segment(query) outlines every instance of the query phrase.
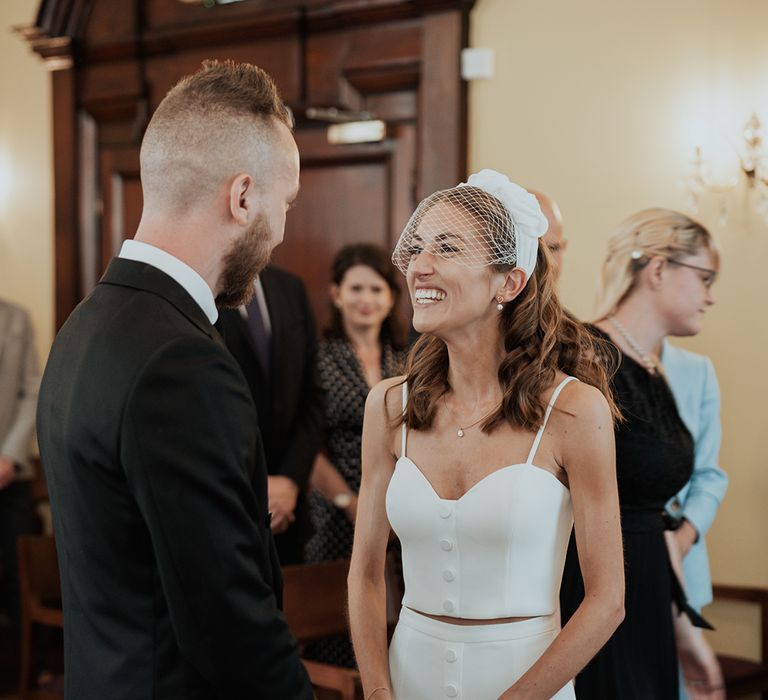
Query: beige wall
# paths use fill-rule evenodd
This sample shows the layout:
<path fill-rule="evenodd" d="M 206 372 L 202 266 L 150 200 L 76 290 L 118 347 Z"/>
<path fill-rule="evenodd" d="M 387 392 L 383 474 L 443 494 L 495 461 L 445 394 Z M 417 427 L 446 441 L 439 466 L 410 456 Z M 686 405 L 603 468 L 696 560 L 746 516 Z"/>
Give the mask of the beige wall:
<path fill-rule="evenodd" d="M 711 148 L 722 145 L 722 133 L 739 139 L 740 128 L 754 110 L 768 123 L 768 4 L 761 0 L 694 0 L 631 2 L 627 0 L 478 0 L 472 15 L 471 46 L 493 48 L 496 56 L 496 77 L 470 84 L 470 167 L 492 167 L 507 173 L 512 179 L 549 193 L 560 200 L 569 240 L 562 290 L 566 305 L 587 318 L 592 308 L 596 278 L 610 227 L 634 211 L 651 206 L 685 208 L 686 198 L 681 184 L 696 140 Z M 724 442 L 721 457 L 732 484 L 709 538 L 714 577 L 717 581 L 768 586 L 768 468 L 764 425 L 768 395 L 768 331 L 764 303 L 768 295 L 768 227 L 745 206 L 742 191 L 730 197 L 731 213 L 726 227 L 718 224 L 717 204 L 709 200 L 700 215 L 719 237 L 723 251 L 723 273 L 714 290 L 718 304 L 709 312 L 702 335 L 681 343 L 711 357 L 717 369 L 723 394 Z M 756 652 L 752 622 L 735 610 L 721 605 L 712 613 L 732 643 Z"/>
<path fill-rule="evenodd" d="M 45 359 L 52 338 L 54 325 L 53 290 L 53 200 L 50 80 L 42 61 L 30 51 L 25 41 L 10 28 L 33 22 L 38 2 L 34 0 L 3 0 L 0 4 L 0 89 L 2 107 L 0 111 L 0 296 L 25 306 L 31 312 L 41 358 Z"/>

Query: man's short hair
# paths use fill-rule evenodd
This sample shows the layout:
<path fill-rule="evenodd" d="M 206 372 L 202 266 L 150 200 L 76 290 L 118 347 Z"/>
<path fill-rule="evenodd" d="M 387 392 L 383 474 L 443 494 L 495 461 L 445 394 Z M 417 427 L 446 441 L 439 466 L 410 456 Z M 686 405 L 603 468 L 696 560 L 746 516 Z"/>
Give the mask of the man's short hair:
<path fill-rule="evenodd" d="M 174 209 L 184 209 L 218 186 L 229 176 L 242 171 L 250 172 L 257 178 L 264 173 L 253 172 L 254 165 L 264 154 L 278 121 L 291 129 L 291 118 L 272 79 L 265 71 L 251 64 L 208 60 L 198 72 L 183 78 L 169 91 L 156 110 L 145 133 L 141 149 L 141 174 L 144 191 L 145 205 Z"/>

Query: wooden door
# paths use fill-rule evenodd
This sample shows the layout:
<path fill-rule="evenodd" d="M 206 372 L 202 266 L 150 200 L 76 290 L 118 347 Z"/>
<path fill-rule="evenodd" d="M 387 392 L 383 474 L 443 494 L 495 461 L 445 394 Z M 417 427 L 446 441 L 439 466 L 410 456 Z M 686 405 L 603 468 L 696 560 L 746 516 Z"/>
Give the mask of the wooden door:
<path fill-rule="evenodd" d="M 338 250 L 346 244 L 361 242 L 373 243 L 391 251 L 414 206 L 415 130 L 413 125 L 405 124 L 393 128 L 389 137 L 381 143 L 354 145 L 332 145 L 327 143 L 324 129 L 298 130 L 296 135 L 301 157 L 301 190 L 295 206 L 288 214 L 284 242 L 277 248 L 273 257 L 274 263 L 293 272 L 303 279 L 308 289 L 318 327 L 323 328 L 330 318 L 328 293 L 331 263 Z M 403 293 L 399 312 L 404 323 L 410 319 L 410 305 Z"/>

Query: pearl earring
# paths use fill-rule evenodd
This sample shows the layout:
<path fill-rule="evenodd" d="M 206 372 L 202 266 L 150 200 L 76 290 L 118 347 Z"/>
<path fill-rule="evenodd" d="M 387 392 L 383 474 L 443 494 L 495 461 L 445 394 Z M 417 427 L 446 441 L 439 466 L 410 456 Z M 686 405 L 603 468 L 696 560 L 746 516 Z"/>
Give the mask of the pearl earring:
<path fill-rule="evenodd" d="M 499 312 L 503 311 L 504 307 L 502 301 L 503 301 L 503 297 L 501 296 L 497 296 L 496 301 L 497 299 L 497 305 L 496 307 Z"/>

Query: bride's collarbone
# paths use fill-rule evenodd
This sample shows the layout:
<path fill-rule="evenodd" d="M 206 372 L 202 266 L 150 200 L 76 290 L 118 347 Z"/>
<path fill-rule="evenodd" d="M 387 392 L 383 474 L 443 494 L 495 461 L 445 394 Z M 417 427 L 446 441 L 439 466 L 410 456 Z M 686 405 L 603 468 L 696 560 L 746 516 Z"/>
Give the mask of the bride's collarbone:
<path fill-rule="evenodd" d="M 409 432 L 407 458 L 414 462 L 432 484 L 445 486 L 447 490 L 465 491 L 495 472 L 509 467 L 526 463 L 535 438 L 535 433 L 508 426 L 501 426 L 490 435 L 482 432 L 479 428 L 467 430 L 461 438 L 448 426 L 435 427 L 427 433 Z M 549 473 L 567 486 L 567 474 L 554 455 L 551 442 L 546 431 L 530 466 Z"/>

